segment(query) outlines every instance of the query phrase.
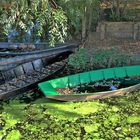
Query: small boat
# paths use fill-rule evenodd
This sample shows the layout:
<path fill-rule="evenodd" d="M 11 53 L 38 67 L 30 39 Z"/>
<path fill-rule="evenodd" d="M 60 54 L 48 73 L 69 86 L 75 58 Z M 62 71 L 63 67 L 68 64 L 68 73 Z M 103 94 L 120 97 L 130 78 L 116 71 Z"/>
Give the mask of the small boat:
<path fill-rule="evenodd" d="M 46 97 L 47 98 L 63 101 L 81 101 L 97 99 L 105 98 L 113 96 L 120 95 L 138 90 L 140 89 L 140 78 L 139 80 L 140 72 L 140 65 L 136 65 L 132 66 L 129 66 L 112 68 L 96 70 L 80 73 L 74 75 L 70 75 L 65 77 L 60 78 L 51 80 L 44 82 L 38 84 L 38 85 L 40 89 Z M 86 93 L 70 94 L 63 94 L 58 91 L 57 90 L 57 89 L 72 88 L 73 88 L 79 85 L 86 84 L 93 82 L 97 82 L 102 80 L 117 79 L 115 78 L 121 79 L 122 83 L 127 87 L 109 91 L 95 92 L 91 93 L 91 92 Z M 128 80 L 126 80 L 126 76 Z"/>

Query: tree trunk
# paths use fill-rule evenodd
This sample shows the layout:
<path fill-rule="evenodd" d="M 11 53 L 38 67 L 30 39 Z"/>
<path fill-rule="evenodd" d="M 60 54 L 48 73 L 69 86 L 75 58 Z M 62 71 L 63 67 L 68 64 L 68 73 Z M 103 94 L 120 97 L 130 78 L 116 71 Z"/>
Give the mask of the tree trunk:
<path fill-rule="evenodd" d="M 120 15 L 122 19 L 124 17 L 127 6 L 128 1 L 126 0 L 125 1 L 122 11 L 121 9 L 121 14 Z"/>
<path fill-rule="evenodd" d="M 117 19 L 119 22 L 120 18 L 120 0 L 116 0 L 117 3 L 116 12 Z"/>
<path fill-rule="evenodd" d="M 88 35 L 91 29 L 92 20 L 93 12 L 93 6 L 91 4 L 88 9 L 88 13 L 87 11 L 88 15 L 87 16 L 88 18 L 89 16 L 88 21 L 87 33 Z"/>
<path fill-rule="evenodd" d="M 86 23 L 87 25 L 87 19 L 86 14 L 87 16 L 86 11 L 87 13 L 87 7 L 85 7 L 84 12 L 82 16 L 82 42 L 84 42 L 86 38 L 86 32 L 87 28 Z"/>

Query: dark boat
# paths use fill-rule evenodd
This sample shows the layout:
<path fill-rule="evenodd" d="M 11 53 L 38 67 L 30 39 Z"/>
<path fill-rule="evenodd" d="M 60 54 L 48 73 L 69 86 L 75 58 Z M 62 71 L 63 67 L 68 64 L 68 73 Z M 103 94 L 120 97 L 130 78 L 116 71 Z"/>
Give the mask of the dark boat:
<path fill-rule="evenodd" d="M 104 69 L 99 70 L 91 71 L 80 73 L 74 75 L 70 75 L 65 77 L 60 78 L 51 80 L 44 82 L 38 84 L 38 85 L 40 89 L 46 97 L 47 98 L 64 101 L 81 101 L 97 99 L 106 98 L 112 96 L 120 95 L 138 90 L 140 89 L 140 79 L 138 78 L 136 78 L 140 76 L 140 65 L 137 65 L 133 66 L 120 67 Z M 122 88 L 117 90 L 109 91 L 96 92 L 78 93 L 63 94 L 55 89 L 58 89 L 73 88 L 79 85 L 86 84 L 93 82 L 97 82 L 103 80 L 115 79 L 116 78 L 117 78 L 121 80 L 123 85 L 127 86 L 125 87 L 127 88 Z M 131 80 L 126 80 L 126 76 L 127 78 L 127 79 L 131 78 L 129 79 Z"/>
<path fill-rule="evenodd" d="M 21 93 L 35 86 L 39 82 L 50 79 L 51 77 L 64 69 L 65 65 L 65 59 L 78 48 L 78 45 L 72 44 L 60 44 L 55 47 L 57 48 L 48 48 L 47 44 L 43 43 L 38 44 L 34 44 L 35 48 L 33 48 L 28 51 L 27 47 L 25 50 L 24 50 L 17 46 L 21 45 L 21 43 L 14 44 L 8 43 L 0 43 L 0 51 L 1 49 L 0 56 L 0 99 L 6 99 L 15 95 L 19 93 Z M 30 44 L 24 44 L 27 46 Z M 13 47 L 10 46 L 13 45 Z"/>
<path fill-rule="evenodd" d="M 26 50 L 28 50 L 28 51 L 23 51 L 23 49 L 18 49 L 21 47 L 15 47 L 16 49 L 8 51 L 2 51 L 0 53 L 0 71 L 3 71 L 8 70 L 17 66 L 21 64 L 29 62 L 37 59 L 41 59 L 44 58 L 49 60 L 58 56 L 61 56 L 65 54 L 65 53 L 69 54 L 73 52 L 77 47 L 78 49 L 78 45 L 72 44 L 64 44 L 60 46 L 60 44 L 58 45 L 54 48 L 48 48 L 48 46 L 46 43 L 46 47 L 45 49 L 45 44 L 41 43 L 42 44 L 34 44 L 34 49 L 31 49 L 30 53 L 29 51 L 27 47 L 30 45 L 28 44 L 25 45 L 28 46 L 23 48 Z M 6 50 L 7 50 L 12 47 L 6 47 L 6 43 L 1 43 L 0 46 L 1 49 L 5 47 Z M 14 45 L 21 46 L 18 44 L 12 44 Z M 7 43 L 7 45 L 11 46 L 11 44 Z"/>

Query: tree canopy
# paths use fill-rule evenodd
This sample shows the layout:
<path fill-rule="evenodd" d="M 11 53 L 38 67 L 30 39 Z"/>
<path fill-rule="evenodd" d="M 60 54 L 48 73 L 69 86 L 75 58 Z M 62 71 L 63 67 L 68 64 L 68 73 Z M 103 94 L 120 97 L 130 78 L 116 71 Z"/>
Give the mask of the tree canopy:
<path fill-rule="evenodd" d="M 68 34 L 72 33 L 72 36 L 76 35 L 80 35 L 83 42 L 87 38 L 90 31 L 95 31 L 98 23 L 103 20 L 116 21 L 136 21 L 136 17 L 131 9 L 135 7 L 139 8 L 139 0 L 17 0 L 19 1 L 13 0 L 1 0 L 0 11 L 0 24 L 3 29 L 1 29 L 3 33 L 7 35 L 13 41 L 19 42 L 23 41 L 24 42 L 28 42 L 49 41 L 50 46 L 54 46 L 55 42 L 64 42 L 64 41 Z M 129 10 L 130 16 L 128 13 Z"/>

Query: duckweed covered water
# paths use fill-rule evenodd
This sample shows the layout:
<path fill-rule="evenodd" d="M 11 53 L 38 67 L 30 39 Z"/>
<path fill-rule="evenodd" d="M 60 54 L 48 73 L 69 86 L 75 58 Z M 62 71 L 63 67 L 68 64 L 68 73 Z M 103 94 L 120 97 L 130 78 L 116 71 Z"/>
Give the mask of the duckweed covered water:
<path fill-rule="evenodd" d="M 1 102 L 0 107 L 0 139 L 13 140 L 17 140 L 21 139 L 26 140 L 64 140 L 62 139 L 69 140 L 129 140 L 140 140 L 140 92 L 135 92 L 137 93 L 133 93 L 117 97 L 108 98 L 108 99 L 92 101 L 88 102 L 79 102 L 75 103 L 71 102 L 59 102 L 39 97 L 40 98 L 32 98 L 37 97 L 38 93 L 26 93 L 22 96 L 8 102 Z"/>

